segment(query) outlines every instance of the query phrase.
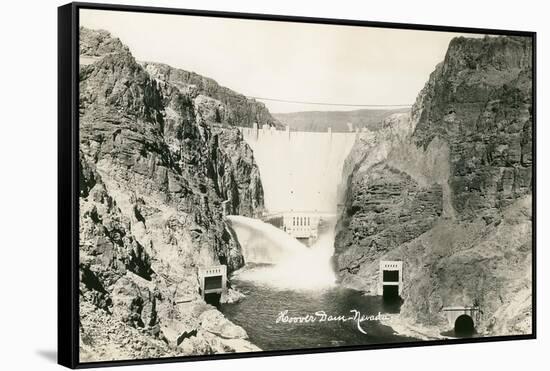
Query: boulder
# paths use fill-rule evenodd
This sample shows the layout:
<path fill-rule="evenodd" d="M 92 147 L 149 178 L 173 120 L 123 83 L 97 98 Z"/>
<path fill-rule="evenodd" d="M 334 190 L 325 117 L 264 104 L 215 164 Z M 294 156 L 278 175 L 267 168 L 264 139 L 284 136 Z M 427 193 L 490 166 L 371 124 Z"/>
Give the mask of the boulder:
<path fill-rule="evenodd" d="M 200 316 L 199 319 L 202 329 L 211 333 L 222 337 L 226 339 L 244 339 L 248 338 L 246 331 L 241 327 L 234 324 L 227 320 L 222 313 L 214 309 L 203 312 Z"/>
<path fill-rule="evenodd" d="M 162 319 L 161 329 L 162 333 L 169 343 L 174 346 L 180 345 L 184 340 L 197 335 L 197 328 L 195 323 L 193 323 L 175 320 L 166 320 Z"/>

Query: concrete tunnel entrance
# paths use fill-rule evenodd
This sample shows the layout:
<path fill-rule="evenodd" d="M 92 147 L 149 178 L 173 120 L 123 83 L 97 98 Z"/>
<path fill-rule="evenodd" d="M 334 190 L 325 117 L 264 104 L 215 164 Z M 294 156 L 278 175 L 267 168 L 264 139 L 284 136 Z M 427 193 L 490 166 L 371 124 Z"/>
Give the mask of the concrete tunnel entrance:
<path fill-rule="evenodd" d="M 442 310 L 448 321 L 449 327 L 452 327 L 448 335 L 452 337 L 473 337 L 476 333 L 476 327 L 479 325 L 481 312 L 479 306 L 474 305 L 472 306 L 455 306 L 443 307 Z"/>
<path fill-rule="evenodd" d="M 454 329 L 455 335 L 459 337 L 469 337 L 473 335 L 475 331 L 475 327 L 473 319 L 467 314 L 462 314 L 455 320 Z"/>
<path fill-rule="evenodd" d="M 380 261 L 379 273 L 378 294 L 382 296 L 384 301 L 391 303 L 401 300 L 402 289 L 403 285 L 403 261 Z"/>
<path fill-rule="evenodd" d="M 199 276 L 200 292 L 206 303 L 219 307 L 221 296 L 227 289 L 227 269 L 225 265 L 219 265 L 205 268 L 203 267 L 199 268 Z"/>

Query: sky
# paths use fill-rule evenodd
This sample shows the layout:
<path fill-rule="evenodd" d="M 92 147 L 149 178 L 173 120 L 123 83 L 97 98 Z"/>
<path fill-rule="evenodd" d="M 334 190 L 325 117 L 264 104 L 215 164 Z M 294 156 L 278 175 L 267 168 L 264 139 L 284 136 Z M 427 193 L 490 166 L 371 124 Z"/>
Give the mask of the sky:
<path fill-rule="evenodd" d="M 212 78 L 220 84 L 246 96 L 303 102 L 345 104 L 351 106 L 335 106 L 279 102 L 260 99 L 272 113 L 294 112 L 298 111 L 349 110 L 362 108 L 350 105 L 411 105 L 437 64 L 443 60 L 450 40 L 461 34 L 435 31 L 419 31 L 361 27 L 250 20 L 82 9 L 80 15 L 80 26 L 106 30 L 126 44 L 137 60 L 160 62 Z"/>

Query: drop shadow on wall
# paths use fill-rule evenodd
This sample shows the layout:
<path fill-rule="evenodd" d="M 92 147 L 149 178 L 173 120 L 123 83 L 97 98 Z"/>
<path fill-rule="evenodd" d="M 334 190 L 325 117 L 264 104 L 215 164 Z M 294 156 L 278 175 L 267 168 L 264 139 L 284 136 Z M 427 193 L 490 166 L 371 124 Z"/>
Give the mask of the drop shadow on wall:
<path fill-rule="evenodd" d="M 55 350 L 37 350 L 36 353 L 37 354 L 41 357 L 45 359 L 50 362 L 57 363 L 57 351 Z"/>

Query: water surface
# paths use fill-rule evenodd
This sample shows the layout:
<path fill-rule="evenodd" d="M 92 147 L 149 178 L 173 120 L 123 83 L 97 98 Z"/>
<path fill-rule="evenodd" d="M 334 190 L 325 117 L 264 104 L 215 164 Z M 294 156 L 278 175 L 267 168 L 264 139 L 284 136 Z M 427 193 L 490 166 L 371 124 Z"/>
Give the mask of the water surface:
<path fill-rule="evenodd" d="M 246 298 L 236 304 L 223 304 L 221 310 L 231 321 L 243 327 L 247 332 L 251 341 L 264 350 L 278 350 L 389 343 L 413 341 L 418 339 L 396 335 L 390 327 L 382 325 L 379 321 L 364 320 L 360 325 L 365 334 L 358 329 L 356 321 L 331 321 L 320 322 L 319 316 L 315 322 L 303 323 L 275 323 L 282 311 L 288 311 L 289 317 L 312 315 L 316 312 L 323 311 L 328 315 L 337 316 L 351 316 L 350 310 L 356 310 L 365 315 L 376 315 L 380 312 L 389 315 L 398 315 L 400 303 L 385 303 L 381 297 L 368 297 L 355 290 L 333 287 L 321 290 L 285 290 L 257 284 L 251 281 L 239 280 L 238 276 L 232 281 L 234 287 L 245 294 Z"/>

